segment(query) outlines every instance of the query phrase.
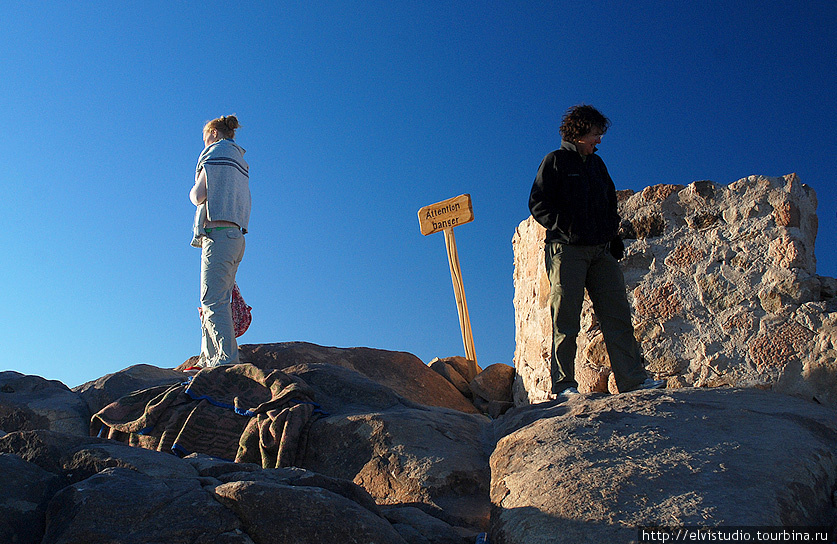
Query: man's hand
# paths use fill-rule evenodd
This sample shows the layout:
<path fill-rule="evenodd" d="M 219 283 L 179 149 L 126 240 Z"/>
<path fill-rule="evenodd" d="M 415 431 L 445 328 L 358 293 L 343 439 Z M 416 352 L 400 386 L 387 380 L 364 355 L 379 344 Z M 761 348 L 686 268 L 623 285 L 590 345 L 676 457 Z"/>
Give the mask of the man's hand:
<path fill-rule="evenodd" d="M 618 261 L 622 259 L 624 255 L 624 244 L 622 240 L 618 235 L 609 243 L 609 250 L 613 257 Z"/>

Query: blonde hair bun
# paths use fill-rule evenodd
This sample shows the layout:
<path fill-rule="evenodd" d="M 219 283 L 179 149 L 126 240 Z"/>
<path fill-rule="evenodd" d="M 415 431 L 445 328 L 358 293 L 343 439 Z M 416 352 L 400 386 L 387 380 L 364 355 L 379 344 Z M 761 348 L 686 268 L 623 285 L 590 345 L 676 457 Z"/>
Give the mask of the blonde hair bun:
<path fill-rule="evenodd" d="M 220 117 L 207 122 L 204 127 L 204 133 L 211 130 L 215 129 L 225 138 L 234 139 L 236 129 L 240 128 L 240 124 L 235 114 L 232 115 Z"/>
<path fill-rule="evenodd" d="M 222 116 L 223 123 L 227 126 L 229 130 L 233 131 L 240 127 L 237 117 L 233 115 L 228 116 Z"/>

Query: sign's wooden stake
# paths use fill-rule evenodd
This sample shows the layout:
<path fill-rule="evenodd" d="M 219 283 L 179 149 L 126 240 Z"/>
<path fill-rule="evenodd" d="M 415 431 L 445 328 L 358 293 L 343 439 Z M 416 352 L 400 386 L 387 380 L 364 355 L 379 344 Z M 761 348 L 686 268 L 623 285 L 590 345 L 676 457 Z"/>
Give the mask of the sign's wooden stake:
<path fill-rule="evenodd" d="M 476 364 L 477 360 L 475 350 L 463 280 L 458 256 L 453 228 L 444 229 L 445 240 L 453 287 L 458 312 L 464 347 L 471 375 L 476 375 Z"/>
<path fill-rule="evenodd" d="M 418 215 L 422 234 L 427 235 L 442 231 L 444 232 L 448 258 L 464 347 L 471 375 L 476 375 L 477 361 L 461 270 L 458 257 L 453 227 L 473 221 L 473 211 L 470 196 L 466 194 L 419 209 Z"/>

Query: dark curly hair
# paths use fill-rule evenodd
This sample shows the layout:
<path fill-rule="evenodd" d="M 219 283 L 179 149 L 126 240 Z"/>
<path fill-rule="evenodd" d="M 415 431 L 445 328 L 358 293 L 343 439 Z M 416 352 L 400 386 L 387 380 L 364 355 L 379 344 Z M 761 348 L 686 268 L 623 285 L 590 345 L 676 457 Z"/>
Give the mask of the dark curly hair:
<path fill-rule="evenodd" d="M 582 137 L 591 132 L 593 128 L 599 128 L 603 135 L 611 125 L 610 120 L 592 106 L 581 104 L 569 108 L 562 118 L 562 123 L 559 129 L 560 134 L 565 141 L 573 142 L 577 141 Z"/>

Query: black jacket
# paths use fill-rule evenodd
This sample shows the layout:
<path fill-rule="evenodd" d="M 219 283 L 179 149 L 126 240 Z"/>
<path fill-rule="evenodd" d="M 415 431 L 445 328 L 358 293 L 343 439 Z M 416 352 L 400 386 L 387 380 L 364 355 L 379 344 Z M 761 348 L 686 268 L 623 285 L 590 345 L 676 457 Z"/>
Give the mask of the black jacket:
<path fill-rule="evenodd" d="M 548 154 L 541 164 L 530 193 L 529 208 L 536 221 L 547 229 L 546 240 L 575 245 L 596 245 L 605 244 L 617 237 L 620 221 L 617 210 L 615 187 L 602 159 L 594 153 L 583 160 L 579 153 L 564 143 L 561 148 Z"/>

